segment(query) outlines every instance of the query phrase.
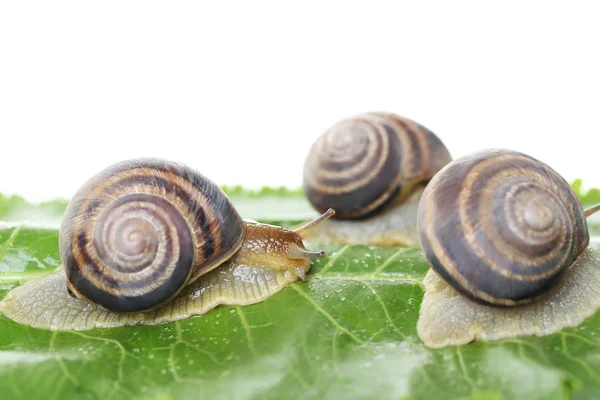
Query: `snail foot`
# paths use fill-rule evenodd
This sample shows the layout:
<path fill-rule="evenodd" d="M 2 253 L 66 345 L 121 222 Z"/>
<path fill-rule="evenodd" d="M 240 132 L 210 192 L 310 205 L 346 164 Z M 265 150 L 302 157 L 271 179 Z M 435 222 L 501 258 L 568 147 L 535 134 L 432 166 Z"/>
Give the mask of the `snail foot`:
<path fill-rule="evenodd" d="M 531 335 L 542 336 L 551 334 L 565 328 L 577 326 L 596 312 L 600 305 L 600 252 L 588 247 L 578 258 L 558 284 L 548 293 L 529 304 L 511 307 L 494 307 L 476 303 L 468 299 L 450 286 L 431 269 L 424 279 L 425 292 L 419 315 L 416 331 L 426 347 L 437 348 L 462 345 L 477 340 L 496 340 Z"/>

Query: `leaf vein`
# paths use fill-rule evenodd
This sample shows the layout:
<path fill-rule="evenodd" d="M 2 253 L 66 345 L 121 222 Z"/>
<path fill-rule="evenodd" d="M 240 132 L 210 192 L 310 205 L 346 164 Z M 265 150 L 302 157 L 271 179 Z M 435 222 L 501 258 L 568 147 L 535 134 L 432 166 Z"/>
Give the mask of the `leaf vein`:
<path fill-rule="evenodd" d="M 106 343 L 116 345 L 120 353 L 120 357 L 117 372 L 118 382 L 123 382 L 123 366 L 127 353 L 123 345 L 119 341 L 112 339 L 91 336 L 77 331 L 68 331 L 69 333 L 86 338 L 92 340 L 97 340 L 102 341 Z"/>
<path fill-rule="evenodd" d="M 235 309 L 239 317 L 244 328 L 249 348 L 254 355 L 258 355 L 258 353 L 254 345 L 251 334 L 251 329 L 240 306 L 235 306 Z"/>
<path fill-rule="evenodd" d="M 318 272 L 323 273 L 330 269 L 334 265 L 336 260 L 346 251 L 352 247 L 350 244 L 346 244 L 332 255 L 329 259 L 328 263 Z"/>
<path fill-rule="evenodd" d="M 371 292 L 375 297 L 377 301 L 381 306 L 383 310 L 386 317 L 388 324 L 403 338 L 407 337 L 399 330 L 399 329 L 394 323 L 390 314 L 385 304 L 377 292 L 372 286 L 365 282 L 364 284 Z"/>
<path fill-rule="evenodd" d="M 13 245 L 21 229 L 22 225 L 17 225 L 11 233 L 11 234 L 0 249 L 0 261 L 2 261 L 10 249 Z"/>
<path fill-rule="evenodd" d="M 295 290 L 310 303 L 313 307 L 333 324 L 338 329 L 346 334 L 356 342 L 364 346 L 365 342 L 352 333 L 350 330 L 343 326 L 330 314 L 319 305 L 315 300 L 302 290 L 298 286 L 295 282 L 289 285 Z"/>
<path fill-rule="evenodd" d="M 459 345 L 456 349 L 457 356 L 460 368 L 465 379 L 471 389 L 471 393 L 475 391 L 476 385 L 472 378 L 470 376 L 466 367 L 462 353 L 461 348 Z"/>
<path fill-rule="evenodd" d="M 400 254 L 404 253 L 407 249 L 405 248 L 401 248 L 394 253 L 394 254 L 389 257 L 376 269 L 374 273 L 377 275 L 379 274 L 395 260 Z"/>

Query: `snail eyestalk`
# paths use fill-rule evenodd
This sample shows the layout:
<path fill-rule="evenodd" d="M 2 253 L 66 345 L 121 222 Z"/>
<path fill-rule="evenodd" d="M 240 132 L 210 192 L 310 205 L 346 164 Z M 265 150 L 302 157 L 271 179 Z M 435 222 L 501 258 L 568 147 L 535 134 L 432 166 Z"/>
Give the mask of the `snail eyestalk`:
<path fill-rule="evenodd" d="M 600 211 L 600 204 L 597 205 L 592 207 L 586 210 L 584 210 L 584 214 L 586 218 L 591 216 L 598 211 Z"/>
<path fill-rule="evenodd" d="M 295 233 L 299 235 L 303 240 L 315 229 L 326 220 L 334 216 L 336 212 L 330 208 L 323 214 L 312 221 L 294 230 Z"/>
<path fill-rule="evenodd" d="M 305 249 L 303 249 L 297 246 L 291 246 L 287 248 L 287 255 L 291 258 L 300 259 L 317 258 L 323 258 L 325 255 L 325 251 L 312 251 Z"/>

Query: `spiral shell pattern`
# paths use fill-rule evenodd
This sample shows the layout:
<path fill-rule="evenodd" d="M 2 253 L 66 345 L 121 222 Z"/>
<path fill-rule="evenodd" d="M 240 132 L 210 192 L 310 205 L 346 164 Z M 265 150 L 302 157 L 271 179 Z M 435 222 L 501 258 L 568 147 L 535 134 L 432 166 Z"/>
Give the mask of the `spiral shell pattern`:
<path fill-rule="evenodd" d="M 366 113 L 337 123 L 320 136 L 311 148 L 304 167 L 304 187 L 307 198 L 318 211 L 323 212 L 329 208 L 336 209 L 336 218 L 351 219 L 364 217 L 378 210 L 404 188 L 429 179 L 451 160 L 450 154 L 439 138 L 422 126 L 408 119 L 389 113 Z"/>
<path fill-rule="evenodd" d="M 66 210 L 59 236 L 60 255 L 67 274 L 69 288 L 77 295 L 114 311 L 136 311 L 150 309 L 170 299 L 195 278 L 221 264 L 240 248 L 244 235 L 244 223 L 227 197 L 218 186 L 194 170 L 176 163 L 152 159 L 122 161 L 97 174 L 78 191 Z"/>
<path fill-rule="evenodd" d="M 589 235 L 582 207 L 572 187 L 551 168 L 527 155 L 509 150 L 486 150 L 454 161 L 444 168 L 431 180 L 420 201 L 418 216 L 418 231 L 423 251 L 432 268 L 452 286 L 473 300 L 487 305 L 512 306 L 529 302 L 549 291 L 559 280 L 589 243 Z"/>

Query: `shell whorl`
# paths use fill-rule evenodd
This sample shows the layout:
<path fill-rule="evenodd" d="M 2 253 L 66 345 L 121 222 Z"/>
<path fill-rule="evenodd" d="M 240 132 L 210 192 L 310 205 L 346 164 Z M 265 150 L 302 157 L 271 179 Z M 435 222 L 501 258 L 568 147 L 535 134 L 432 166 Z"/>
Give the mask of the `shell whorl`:
<path fill-rule="evenodd" d="M 197 172 L 180 164 L 156 159 L 126 160 L 112 166 L 90 179 L 76 194 L 65 212 L 59 238 L 60 255 L 67 274 L 70 289 L 77 294 L 114 311 L 138 311 L 152 308 L 170 299 L 195 278 L 217 266 L 238 250 L 244 237 L 244 223 L 227 197 L 218 186 Z"/>
<path fill-rule="evenodd" d="M 422 126 L 408 119 L 389 113 L 367 113 L 340 121 L 334 125 L 318 138 L 311 148 L 304 167 L 304 188 L 307 197 L 314 207 L 322 213 L 329 208 L 335 209 L 337 218 L 347 219 L 362 218 L 374 212 L 383 206 L 405 187 L 409 187 L 418 182 L 427 181 L 438 171 L 451 160 L 450 154 L 439 138 Z"/>
<path fill-rule="evenodd" d="M 418 216 L 418 231 L 423 251 L 433 269 L 455 288 L 477 302 L 500 306 L 510 306 L 529 302 L 547 292 L 553 287 L 588 244 L 589 236 L 583 209 L 573 189 L 559 174 L 545 164 L 527 155 L 509 150 L 486 150 L 456 160 L 444 168 L 431 180 L 420 201 Z"/>

